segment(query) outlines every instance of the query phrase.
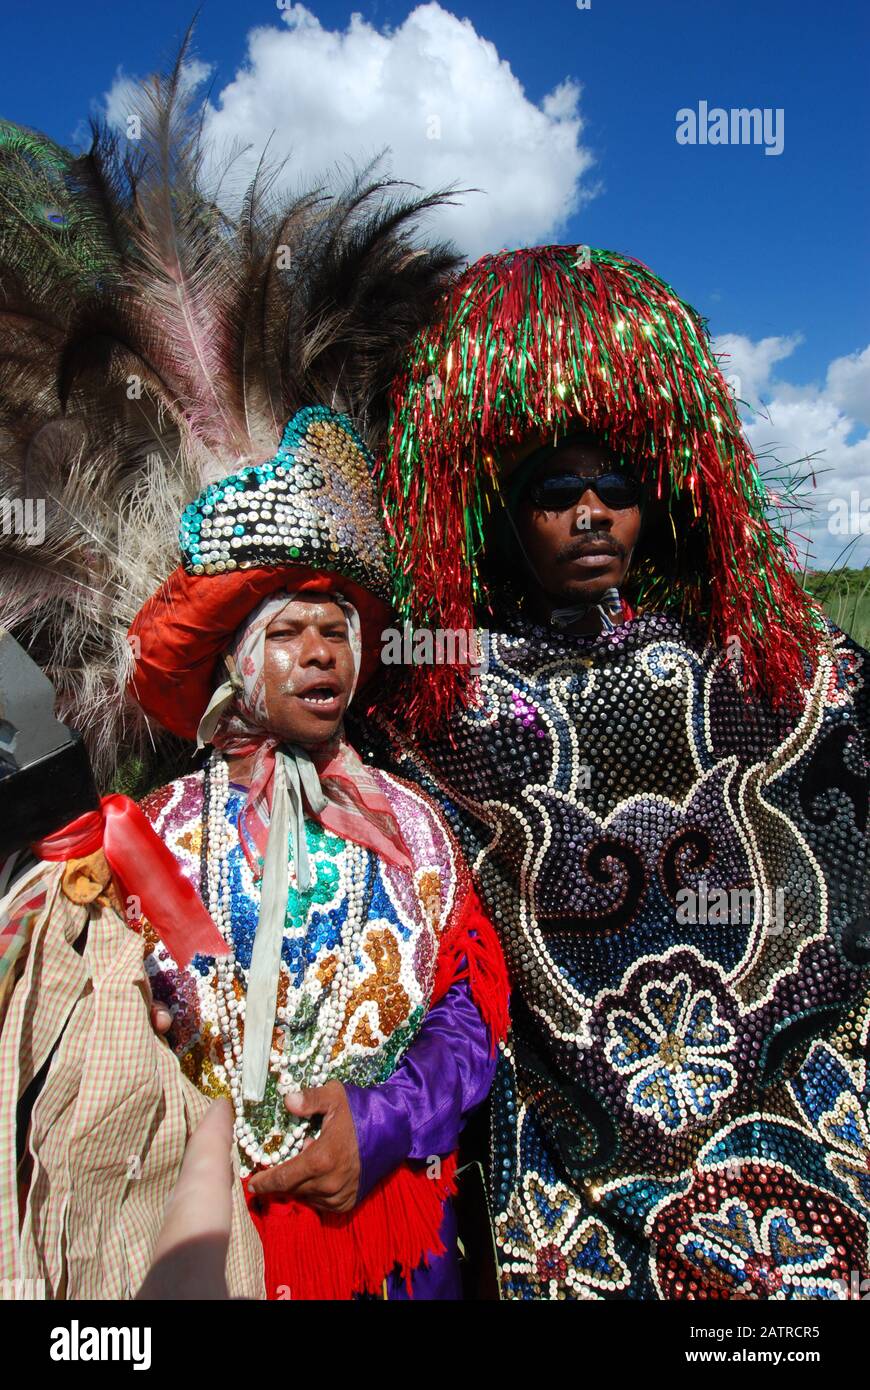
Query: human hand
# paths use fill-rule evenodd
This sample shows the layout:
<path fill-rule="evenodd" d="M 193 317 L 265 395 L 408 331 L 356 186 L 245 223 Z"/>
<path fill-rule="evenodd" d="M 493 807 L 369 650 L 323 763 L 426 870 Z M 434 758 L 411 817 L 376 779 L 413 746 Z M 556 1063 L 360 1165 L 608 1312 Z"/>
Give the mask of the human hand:
<path fill-rule="evenodd" d="M 169 1198 L 149 1273 L 136 1296 L 137 1300 L 228 1299 L 225 1269 L 232 1219 L 232 1192 L 235 1179 L 232 1163 L 234 1118 L 231 1104 L 223 1099 L 212 1102 L 188 1141 L 178 1179 Z"/>
<path fill-rule="evenodd" d="M 152 1002 L 150 1010 L 151 1023 L 154 1030 L 157 1034 L 162 1036 L 168 1032 L 172 1024 L 173 1018 L 171 1013 L 167 1005 L 161 1002 Z"/>
<path fill-rule="evenodd" d="M 336 1213 L 348 1213 L 355 1205 L 360 1176 L 360 1159 L 354 1122 L 344 1086 L 339 1082 L 331 1081 L 322 1086 L 287 1095 L 284 1103 L 291 1114 L 302 1117 L 321 1115 L 323 1119 L 319 1137 L 305 1140 L 302 1153 L 290 1160 L 257 1173 L 249 1179 L 248 1188 L 253 1194 L 288 1193 L 318 1209 Z"/>

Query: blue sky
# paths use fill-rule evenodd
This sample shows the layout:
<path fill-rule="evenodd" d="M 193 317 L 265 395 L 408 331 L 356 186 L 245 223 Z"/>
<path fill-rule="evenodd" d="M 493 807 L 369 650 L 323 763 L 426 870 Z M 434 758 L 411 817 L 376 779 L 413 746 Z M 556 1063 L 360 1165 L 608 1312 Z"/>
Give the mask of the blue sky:
<path fill-rule="evenodd" d="M 488 188 L 469 215 L 449 228 L 472 252 L 528 240 L 572 240 L 617 249 L 646 261 L 705 315 L 754 406 L 763 401 L 771 418 L 746 417 L 755 446 L 777 445 L 784 457 L 824 448 L 829 478 L 845 496 L 855 485 L 870 493 L 867 388 L 870 384 L 867 242 L 870 208 L 866 83 L 870 6 L 838 0 L 822 5 L 804 0 L 735 0 L 723 5 L 676 0 L 596 0 L 584 11 L 572 0 L 500 5 L 484 0 L 422 7 L 371 0 L 353 7 L 317 0 L 291 18 L 267 0 L 203 0 L 196 31 L 195 56 L 209 66 L 216 134 L 253 138 L 292 128 L 295 150 L 314 150 L 319 161 L 367 153 L 388 142 L 396 148 L 395 172 L 424 183 L 444 174 Z M 83 119 L 123 75 L 140 76 L 170 59 L 194 7 L 162 0 L 139 6 L 88 3 L 14 8 L 6 0 L 0 68 L 2 114 L 72 144 L 81 136 Z M 675 136 L 677 110 L 716 106 L 783 109 L 784 149 L 768 156 L 761 145 L 678 145 Z M 461 76 L 443 100 L 415 97 L 431 55 Z M 444 127 L 438 143 L 413 138 L 414 121 L 431 109 Z M 259 25 L 273 31 L 252 59 L 247 51 L 248 33 Z M 302 88 L 319 61 L 324 66 L 307 98 Z M 348 37 L 352 11 L 359 13 L 353 42 Z M 378 83 L 381 99 L 370 109 L 371 88 Z M 230 86 L 247 65 L 247 84 Z M 857 546 L 870 560 L 870 536 Z M 835 543 L 822 537 L 822 559 Z"/>

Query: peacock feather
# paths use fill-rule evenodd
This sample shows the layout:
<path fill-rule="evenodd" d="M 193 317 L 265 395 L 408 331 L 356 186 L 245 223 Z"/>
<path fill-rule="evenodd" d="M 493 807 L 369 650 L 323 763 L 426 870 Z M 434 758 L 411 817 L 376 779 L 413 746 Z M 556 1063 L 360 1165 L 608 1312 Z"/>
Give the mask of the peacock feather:
<path fill-rule="evenodd" d="M 78 156 L 37 133 L 7 122 L 0 125 L 0 451 L 0 620 L 38 659 L 58 690 L 58 715 L 83 732 L 103 787 L 133 762 L 147 773 L 165 754 L 165 739 L 123 695 L 131 656 L 125 635 L 133 616 L 176 564 L 180 510 L 208 483 L 273 454 L 288 417 L 304 405 L 327 404 L 349 415 L 374 451 L 386 430 L 386 387 L 458 262 L 449 246 L 420 242 L 419 221 L 446 193 L 415 197 L 370 166 L 319 186 L 288 192 L 285 165 L 263 158 L 233 213 L 221 204 L 219 190 L 228 166 L 216 167 L 202 136 L 202 112 L 183 76 L 191 42 L 189 33 L 170 72 L 147 78 L 131 94 L 140 129 L 134 141 L 93 120 L 89 149 Z"/>

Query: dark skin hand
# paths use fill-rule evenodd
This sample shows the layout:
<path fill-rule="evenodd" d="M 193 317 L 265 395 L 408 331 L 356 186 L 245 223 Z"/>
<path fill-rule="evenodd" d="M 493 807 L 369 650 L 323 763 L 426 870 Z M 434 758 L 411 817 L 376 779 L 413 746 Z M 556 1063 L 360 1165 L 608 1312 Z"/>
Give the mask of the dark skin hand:
<path fill-rule="evenodd" d="M 354 1123 L 344 1086 L 335 1080 L 324 1085 L 286 1096 L 285 1105 L 291 1114 L 302 1117 L 323 1116 L 318 1138 L 306 1140 L 302 1152 L 291 1160 L 256 1173 L 249 1182 L 249 1190 L 256 1194 L 286 1193 L 320 1210 L 335 1213 L 348 1213 L 356 1203 L 360 1174 L 360 1159 Z"/>
<path fill-rule="evenodd" d="M 291 1114 L 301 1117 L 323 1116 L 319 1138 L 306 1140 L 301 1154 L 285 1163 L 271 1167 L 253 1176 L 248 1187 L 255 1193 L 285 1192 L 320 1210 L 341 1213 L 349 1212 L 355 1206 L 361 1168 L 355 1125 L 343 1085 L 335 1081 L 285 1097 L 285 1106 Z M 158 1034 L 165 1034 L 171 1026 L 172 1016 L 164 1004 L 152 1004 L 151 1013 L 152 1026 Z"/>

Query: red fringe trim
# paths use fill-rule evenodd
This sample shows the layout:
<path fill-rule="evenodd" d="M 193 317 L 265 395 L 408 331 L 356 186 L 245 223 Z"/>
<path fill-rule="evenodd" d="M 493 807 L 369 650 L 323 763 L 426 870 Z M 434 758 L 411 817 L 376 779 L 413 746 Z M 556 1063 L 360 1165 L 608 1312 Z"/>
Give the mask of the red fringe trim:
<path fill-rule="evenodd" d="M 445 1201 L 455 1192 L 456 1154 L 442 1160 L 440 1177 L 432 1178 L 425 1169 L 404 1164 L 381 1181 L 352 1212 L 342 1215 L 327 1214 L 285 1195 L 253 1196 L 244 1183 L 250 1213 L 263 1244 L 267 1299 L 320 1300 L 348 1300 L 358 1293 L 381 1294 L 384 1280 L 398 1268 L 411 1294 L 411 1274 L 420 1264 L 446 1253 L 439 1234 Z M 474 890 L 469 890 L 455 926 L 446 933 L 440 945 L 431 1005 L 436 1004 L 456 981 L 467 980 L 472 997 L 489 1031 L 492 1049 L 508 1033 L 509 982 L 500 944 Z"/>
<path fill-rule="evenodd" d="M 244 1185 L 249 1211 L 263 1244 L 267 1299 L 347 1301 L 357 1293 L 381 1294 L 384 1280 L 398 1268 L 411 1293 L 411 1274 L 415 1269 L 446 1252 L 439 1234 L 445 1202 L 455 1191 L 456 1154 L 442 1160 L 440 1178 L 430 1178 L 426 1169 L 403 1165 L 381 1181 L 352 1212 L 341 1215 L 321 1212 L 286 1195 L 255 1196 L 249 1193 L 246 1179 Z"/>
<path fill-rule="evenodd" d="M 457 924 L 447 932 L 440 945 L 431 1005 L 436 1004 L 453 984 L 467 979 L 472 997 L 489 1031 L 492 1050 L 507 1035 L 509 1020 L 508 1008 L 510 988 L 507 971 L 501 947 L 493 927 L 484 912 L 477 894 L 473 889 L 468 893 Z"/>

